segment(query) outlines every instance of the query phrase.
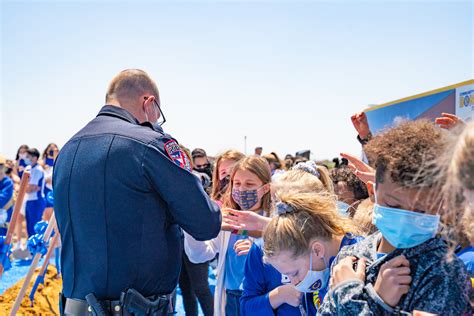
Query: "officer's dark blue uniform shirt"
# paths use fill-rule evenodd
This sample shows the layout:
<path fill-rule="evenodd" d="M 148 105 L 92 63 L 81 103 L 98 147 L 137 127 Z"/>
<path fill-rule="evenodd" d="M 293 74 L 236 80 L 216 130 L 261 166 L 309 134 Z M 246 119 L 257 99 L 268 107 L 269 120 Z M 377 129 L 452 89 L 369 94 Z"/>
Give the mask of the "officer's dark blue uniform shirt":
<path fill-rule="evenodd" d="M 221 225 L 221 216 L 218 206 L 207 197 L 198 178 L 186 170 L 189 163 L 174 139 L 149 123 L 140 124 L 128 111 L 118 107 L 107 105 L 102 108 L 98 116 L 68 141 L 61 151 L 55 165 L 53 178 L 55 202 L 55 211 L 62 242 L 63 293 L 65 297 L 83 299 L 88 293 L 94 293 L 98 299 L 118 299 L 121 292 L 128 288 L 134 288 L 146 296 L 171 293 L 176 286 L 180 269 L 182 252 L 180 227 L 199 240 L 207 240 L 217 236 Z"/>

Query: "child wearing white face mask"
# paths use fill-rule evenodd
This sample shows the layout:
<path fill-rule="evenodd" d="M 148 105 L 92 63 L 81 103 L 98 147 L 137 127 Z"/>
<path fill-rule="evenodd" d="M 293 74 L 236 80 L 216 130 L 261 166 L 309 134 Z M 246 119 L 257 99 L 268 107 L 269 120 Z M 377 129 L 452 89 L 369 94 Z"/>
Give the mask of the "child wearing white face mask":
<path fill-rule="evenodd" d="M 219 260 L 217 270 L 217 282 L 214 299 L 214 316 L 240 316 L 240 298 L 242 294 L 242 281 L 244 277 L 244 266 L 247 254 L 254 239 L 249 237 L 250 233 L 245 230 L 239 231 L 221 231 L 215 239 L 203 242 L 197 241 L 185 233 L 184 247 L 189 260 L 194 263 L 202 263 L 212 259 L 219 253 Z M 252 156 L 241 160 L 234 166 L 230 175 L 230 183 L 224 196 L 223 207 L 237 210 L 247 210 L 268 216 L 271 204 L 270 189 L 271 175 L 270 168 L 266 160 L 260 157 Z"/>
<path fill-rule="evenodd" d="M 260 303 L 252 307 L 258 310 L 259 315 L 315 315 L 321 304 L 329 288 L 330 274 L 330 266 L 337 253 L 344 247 L 358 242 L 361 238 L 354 235 L 359 232 L 350 219 L 346 218 L 339 214 L 336 204 L 335 196 L 324 190 L 317 192 L 302 192 L 290 187 L 286 190 L 282 188 L 275 193 L 279 201 L 276 205 L 276 215 L 269 224 L 264 233 L 263 255 L 265 262 L 274 267 L 263 266 L 264 280 L 271 279 L 270 275 L 271 269 L 287 277 L 288 283 L 276 287 L 274 282 L 269 282 L 265 285 L 270 291 L 264 296 L 259 297 Z M 249 312 L 245 315 L 250 315 L 251 301 L 246 305 Z M 250 282 L 246 275 L 245 283 Z M 248 275 L 253 275 L 251 270 Z M 255 297 L 254 303 L 258 302 Z"/>
<path fill-rule="evenodd" d="M 457 257 L 447 261 L 447 243 L 437 234 L 440 224 L 439 212 L 442 208 L 439 191 L 434 189 L 436 178 L 424 161 L 440 156 L 444 149 L 443 131 L 430 122 L 422 120 L 407 122 L 376 136 L 366 145 L 365 150 L 369 158 L 376 166 L 376 199 L 373 222 L 381 232 L 370 236 L 356 245 L 348 247 L 339 253 L 332 268 L 332 288 L 320 310 L 320 315 L 384 315 L 398 313 L 412 313 L 417 310 L 442 315 L 458 315 L 471 314 L 469 303 L 469 294 L 470 286 L 465 267 Z"/>

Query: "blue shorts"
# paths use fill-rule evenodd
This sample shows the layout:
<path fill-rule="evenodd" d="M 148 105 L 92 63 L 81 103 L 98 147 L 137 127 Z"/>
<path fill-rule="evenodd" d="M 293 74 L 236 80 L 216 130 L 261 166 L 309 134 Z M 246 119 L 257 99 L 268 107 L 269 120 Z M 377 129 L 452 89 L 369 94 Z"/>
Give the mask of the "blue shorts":
<path fill-rule="evenodd" d="M 46 203 L 45 199 L 37 199 L 39 200 L 31 201 L 27 201 L 26 203 L 25 214 L 28 236 L 31 236 L 35 234 L 34 227 L 36 223 L 42 220 L 43 213 L 46 205 Z"/>

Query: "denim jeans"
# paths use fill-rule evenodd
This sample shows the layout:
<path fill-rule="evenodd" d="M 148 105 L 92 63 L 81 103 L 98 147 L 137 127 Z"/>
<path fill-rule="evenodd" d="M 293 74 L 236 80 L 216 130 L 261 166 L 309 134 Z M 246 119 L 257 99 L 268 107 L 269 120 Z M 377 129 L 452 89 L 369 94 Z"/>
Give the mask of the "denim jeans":
<path fill-rule="evenodd" d="M 242 291 L 236 290 L 226 290 L 226 295 L 227 295 L 225 311 L 226 316 L 240 316 L 240 299 L 242 295 Z"/>

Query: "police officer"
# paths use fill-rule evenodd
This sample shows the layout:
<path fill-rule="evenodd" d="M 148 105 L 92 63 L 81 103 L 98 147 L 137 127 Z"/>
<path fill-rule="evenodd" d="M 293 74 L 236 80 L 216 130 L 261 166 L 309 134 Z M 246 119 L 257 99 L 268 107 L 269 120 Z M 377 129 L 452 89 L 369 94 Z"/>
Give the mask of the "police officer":
<path fill-rule="evenodd" d="M 191 172 L 189 159 L 182 151 L 175 139 L 164 133 L 160 126 L 164 121 L 156 84 L 144 71 L 133 69 L 122 71 L 112 80 L 106 95 L 106 104 L 93 120 L 68 141 L 57 158 L 53 178 L 56 216 L 62 243 L 61 259 L 62 263 L 63 289 L 60 305 L 64 315 L 166 315 L 169 296 L 176 286 L 180 270 L 182 249 L 182 235 L 180 227 L 200 241 L 217 237 L 221 223 L 220 209 L 206 195 L 199 180 Z"/>

